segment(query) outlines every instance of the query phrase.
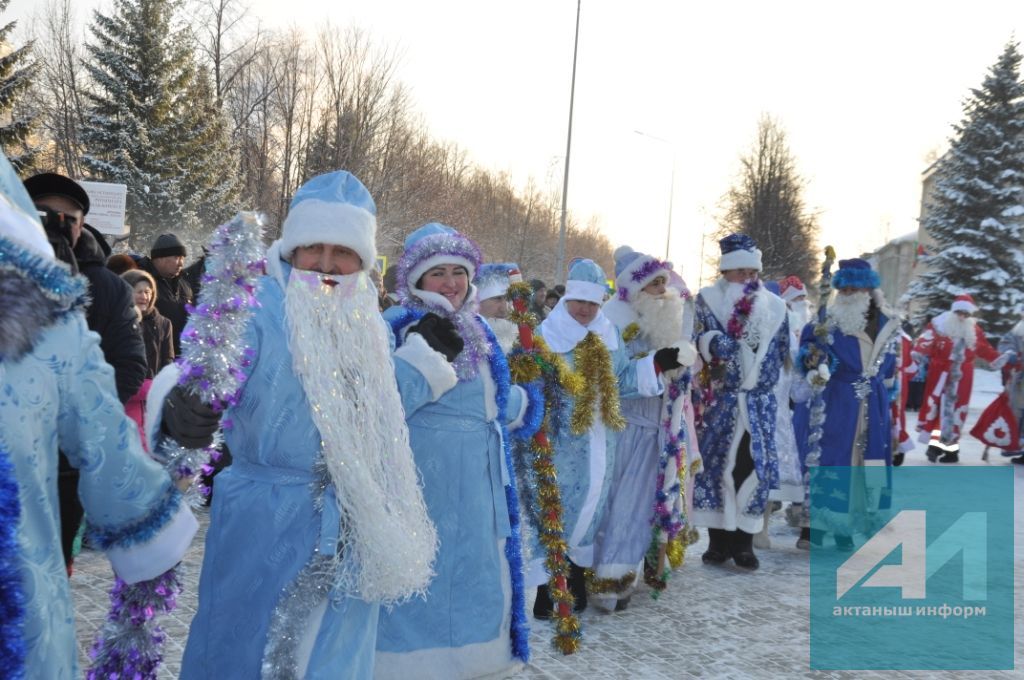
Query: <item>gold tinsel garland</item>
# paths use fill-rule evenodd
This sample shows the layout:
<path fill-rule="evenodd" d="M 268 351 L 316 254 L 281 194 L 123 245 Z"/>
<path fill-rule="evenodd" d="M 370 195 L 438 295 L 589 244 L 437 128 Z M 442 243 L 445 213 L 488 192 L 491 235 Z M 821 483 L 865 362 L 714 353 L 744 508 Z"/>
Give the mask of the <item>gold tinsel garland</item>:
<path fill-rule="evenodd" d="M 569 569 L 568 546 L 564 538 L 563 513 L 556 469 L 553 460 L 553 449 L 547 437 L 551 418 L 556 417 L 554 400 L 546 398 L 542 427 L 530 440 L 531 465 L 537 485 L 537 506 L 534 510 L 538 521 L 538 540 L 546 552 L 545 564 L 549 574 L 549 593 L 554 604 L 555 631 L 553 645 L 567 656 L 578 651 L 582 633 L 579 620 L 573 612 L 574 599 L 567 586 Z M 551 352 L 540 336 L 531 334 L 532 348 L 512 354 L 508 361 L 513 382 L 531 382 L 538 379 L 543 379 L 545 395 L 559 389 L 573 395 L 581 392 L 584 382 L 581 377 L 571 371 L 562 357 Z M 528 283 L 518 282 L 509 286 L 508 297 L 516 308 L 510 319 L 533 330 L 537 323 L 536 317 L 525 310 L 527 301 L 533 292 Z"/>
<path fill-rule="evenodd" d="M 618 380 L 613 370 L 610 353 L 599 336 L 589 331 L 586 336 L 573 351 L 575 373 L 583 378 L 584 384 L 580 394 L 575 394 L 575 405 L 570 420 L 570 430 L 573 435 L 579 436 L 587 432 L 593 424 L 595 402 L 599 401 L 599 406 L 602 420 L 606 427 L 618 431 L 624 430 L 626 423 L 620 411 Z"/>
<path fill-rule="evenodd" d="M 640 333 L 640 325 L 636 322 L 632 322 L 626 326 L 622 333 L 623 340 L 628 343 L 635 339 Z"/>
<path fill-rule="evenodd" d="M 607 594 L 620 594 L 625 592 L 632 586 L 636 579 L 636 572 L 632 571 L 628 572 L 620 578 L 605 578 L 597 577 L 594 569 L 585 569 L 584 572 L 588 591 L 592 594 L 598 595 Z"/>

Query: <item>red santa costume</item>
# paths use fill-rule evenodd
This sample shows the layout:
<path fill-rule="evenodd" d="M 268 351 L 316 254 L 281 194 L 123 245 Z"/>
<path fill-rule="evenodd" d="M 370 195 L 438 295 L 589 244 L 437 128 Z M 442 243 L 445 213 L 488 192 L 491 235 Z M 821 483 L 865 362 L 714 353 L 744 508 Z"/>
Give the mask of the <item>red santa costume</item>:
<path fill-rule="evenodd" d="M 920 410 L 917 428 L 920 441 L 929 443 L 927 454 L 930 461 L 958 462 L 959 438 L 966 417 L 973 383 L 975 358 L 979 357 L 999 368 L 1006 361 L 988 341 L 977 322 L 971 316 L 977 309 L 971 296 L 964 294 L 956 297 L 949 311 L 941 313 L 932 320 L 914 343 L 912 353 L 919 365 L 924 360 L 928 364 L 924 401 Z"/>
<path fill-rule="evenodd" d="M 906 428 L 906 407 L 910 380 L 917 370 L 917 364 L 911 359 L 911 351 L 913 344 L 912 338 L 907 333 L 901 333 L 901 359 L 899 375 L 899 393 L 891 404 L 893 427 L 893 437 L 896 444 L 893 450 L 893 464 L 897 466 L 902 464 L 906 453 L 914 448 L 914 444 Z"/>

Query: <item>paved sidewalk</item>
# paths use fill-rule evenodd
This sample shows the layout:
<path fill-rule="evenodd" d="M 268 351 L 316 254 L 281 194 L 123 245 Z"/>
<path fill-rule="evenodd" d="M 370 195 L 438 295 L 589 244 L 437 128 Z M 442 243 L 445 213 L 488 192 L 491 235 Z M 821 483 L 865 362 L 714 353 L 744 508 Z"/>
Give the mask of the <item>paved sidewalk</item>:
<path fill-rule="evenodd" d="M 609 678 L 669 679 L 686 678 L 740 679 L 745 678 L 959 678 L 1024 678 L 1024 656 L 1019 645 L 1015 662 L 1020 671 L 959 673 L 858 671 L 854 672 L 813 672 L 809 670 L 808 552 L 795 549 L 796 531 L 786 526 L 781 513 L 774 514 L 771 529 L 773 549 L 758 551 L 762 567 L 755 573 L 743 573 L 732 567 L 706 567 L 700 561 L 707 537 L 687 551 L 687 563 L 676 572 L 663 596 L 655 602 L 643 586 L 626 611 L 606 615 L 589 609 L 582 618 L 585 638 L 580 653 L 566 658 L 550 648 L 550 624 L 535 621 L 531 632 L 532 662 L 513 677 L 594 680 Z M 87 551 L 79 557 L 72 582 L 77 614 L 79 650 L 82 660 L 106 614 L 111 573 L 102 554 Z M 208 513 L 199 511 L 202 529 L 183 565 L 185 589 L 176 612 L 163 623 L 167 634 L 165 678 L 176 678 L 188 628 L 196 607 L 197 583 Z M 1015 519 L 1015 563 L 1024 563 L 1024 513 L 1017 511 Z M 969 438 L 962 444 L 961 464 L 981 464 L 981 444 Z M 1014 466 L 1016 498 L 1024 498 L 1024 466 Z M 920 446 L 909 454 L 907 465 L 928 465 Z M 1017 596 L 1015 610 L 1018 636 L 1024 616 L 1024 600 Z M 1010 465 L 995 452 L 988 465 Z M 982 395 L 975 401 L 983 407 L 994 394 Z M 973 424 L 978 409 L 973 404 L 968 423 Z M 1018 591 L 1023 583 L 1017 574 Z"/>

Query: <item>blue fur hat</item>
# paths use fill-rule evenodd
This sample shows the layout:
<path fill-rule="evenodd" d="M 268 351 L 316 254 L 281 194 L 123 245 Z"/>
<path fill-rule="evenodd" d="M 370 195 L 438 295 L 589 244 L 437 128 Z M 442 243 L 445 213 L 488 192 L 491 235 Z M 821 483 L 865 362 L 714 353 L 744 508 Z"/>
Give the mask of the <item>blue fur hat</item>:
<path fill-rule="evenodd" d="M 757 248 L 754 240 L 746 234 L 731 234 L 719 241 L 721 255 L 719 271 L 726 271 L 738 269 L 753 269 L 757 271 L 762 271 L 762 252 Z"/>
<path fill-rule="evenodd" d="M 581 259 L 574 260 L 566 283 L 566 291 L 563 297 L 566 301 L 577 300 L 592 302 L 602 304 L 608 291 L 605 273 L 599 265 L 590 259 Z"/>
<path fill-rule="evenodd" d="M 281 256 L 286 258 L 298 247 L 322 243 L 344 246 L 356 252 L 361 257 L 363 270 L 369 270 L 376 265 L 376 208 L 373 200 L 366 188 L 355 176 L 346 171 L 339 170 L 313 177 L 297 190 L 290 204 L 289 211 L 282 225 Z"/>
<path fill-rule="evenodd" d="M 439 223 L 429 223 L 420 227 L 408 235 L 404 243 L 404 252 L 399 262 L 398 281 L 398 288 L 402 290 L 414 288 L 422 275 L 432 268 L 442 264 L 455 264 L 465 267 L 470 279 L 474 278 L 482 258 L 479 248 L 473 241 L 453 228 Z"/>
<path fill-rule="evenodd" d="M 839 261 L 839 269 L 833 276 L 831 284 L 834 289 L 852 288 L 859 289 L 872 289 L 877 288 L 881 285 L 880 277 L 866 260 L 859 258 L 853 258 Z"/>
<path fill-rule="evenodd" d="M 505 295 L 512 282 L 522 282 L 522 276 L 518 267 L 515 263 L 488 263 L 481 266 L 473 282 L 477 289 L 477 299 L 482 300 Z"/>

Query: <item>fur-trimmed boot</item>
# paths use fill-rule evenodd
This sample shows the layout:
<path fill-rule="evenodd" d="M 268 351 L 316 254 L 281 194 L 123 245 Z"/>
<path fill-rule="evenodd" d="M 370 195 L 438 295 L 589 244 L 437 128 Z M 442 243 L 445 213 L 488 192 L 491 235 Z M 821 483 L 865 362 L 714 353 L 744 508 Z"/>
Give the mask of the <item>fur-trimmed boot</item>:
<path fill-rule="evenodd" d="M 736 566 L 749 570 L 756 570 L 759 566 L 759 561 L 753 551 L 752 541 L 754 535 L 738 529 L 731 532 L 732 540 L 732 556 Z"/>

